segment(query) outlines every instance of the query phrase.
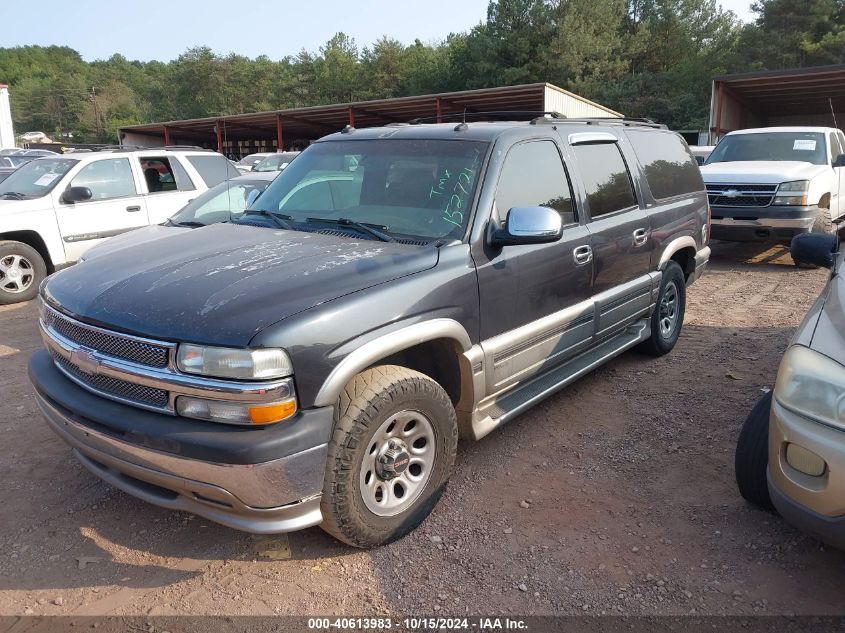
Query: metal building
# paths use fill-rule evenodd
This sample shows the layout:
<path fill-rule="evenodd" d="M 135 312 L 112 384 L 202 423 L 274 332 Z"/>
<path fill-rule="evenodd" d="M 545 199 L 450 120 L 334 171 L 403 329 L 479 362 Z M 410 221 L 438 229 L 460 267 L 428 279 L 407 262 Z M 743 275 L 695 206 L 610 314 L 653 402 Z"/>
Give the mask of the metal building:
<path fill-rule="evenodd" d="M 726 75 L 714 78 L 711 101 L 710 126 L 710 142 L 715 142 L 727 132 L 745 128 L 792 125 L 827 126 L 845 128 L 845 64 Z"/>
<path fill-rule="evenodd" d="M 621 117 L 619 113 L 548 83 L 521 85 L 398 98 L 296 108 L 272 111 L 127 126 L 119 130 L 121 145 L 155 146 L 179 144 L 196 145 L 215 149 L 225 154 L 239 156 L 258 151 L 302 149 L 311 141 L 350 125 L 354 127 L 369 127 L 426 118 L 438 121 L 466 113 L 497 111 L 555 111 L 570 117 Z"/>

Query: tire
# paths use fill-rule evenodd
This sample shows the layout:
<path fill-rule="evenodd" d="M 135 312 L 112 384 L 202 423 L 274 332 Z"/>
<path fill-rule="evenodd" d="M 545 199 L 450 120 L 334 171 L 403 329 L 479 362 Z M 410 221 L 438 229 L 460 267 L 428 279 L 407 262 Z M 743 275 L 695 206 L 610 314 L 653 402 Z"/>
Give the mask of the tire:
<path fill-rule="evenodd" d="M 369 369 L 357 375 L 346 387 L 337 404 L 335 427 L 329 446 L 321 508 L 323 516 L 322 528 L 340 541 L 356 547 L 369 548 L 389 543 L 405 536 L 423 522 L 443 494 L 452 470 L 457 449 L 458 431 L 455 410 L 449 397 L 439 384 L 424 374 L 399 366 L 385 365 Z M 400 475 L 395 475 L 404 460 L 405 466 Z"/>
<path fill-rule="evenodd" d="M 35 249 L 24 243 L 15 241 L 0 241 L 0 304 L 5 305 L 31 300 L 37 296 L 40 283 L 46 276 L 46 265 L 44 259 Z"/>
<path fill-rule="evenodd" d="M 657 303 L 650 320 L 651 334 L 650 338 L 639 345 L 638 350 L 653 356 L 661 356 L 670 352 L 677 342 L 682 328 L 685 311 L 685 300 L 686 294 L 685 277 L 681 268 L 675 261 L 670 260 L 663 272 Z"/>
<path fill-rule="evenodd" d="M 830 209 L 819 208 L 810 232 L 813 233 L 820 233 L 833 235 L 837 235 L 837 230 L 836 225 L 833 221 L 832 215 Z"/>
<path fill-rule="evenodd" d="M 735 455 L 735 474 L 739 491 L 743 498 L 757 506 L 770 511 L 775 511 L 769 493 L 767 479 L 769 427 L 769 419 L 772 403 L 772 392 L 770 391 L 759 400 L 749 414 L 740 432 Z"/>

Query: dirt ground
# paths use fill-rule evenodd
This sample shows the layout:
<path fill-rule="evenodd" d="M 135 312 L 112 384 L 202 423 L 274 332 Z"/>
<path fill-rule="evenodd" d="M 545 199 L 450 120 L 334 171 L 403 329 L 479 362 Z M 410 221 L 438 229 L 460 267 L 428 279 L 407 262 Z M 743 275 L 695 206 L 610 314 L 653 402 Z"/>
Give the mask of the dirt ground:
<path fill-rule="evenodd" d="M 196 517 L 156 508 L 109 487 L 85 470 L 39 417 L 26 376 L 27 358 L 39 345 L 34 304 L 0 307 L 0 615 L 329 614 L 337 615 L 592 614 L 844 614 L 845 556 L 796 531 L 775 516 L 749 507 L 738 495 L 733 478 L 733 450 L 742 420 L 766 387 L 771 386 L 786 343 L 825 282 L 826 270 L 795 270 L 785 249 L 715 243 L 709 273 L 690 288 L 684 331 L 674 352 L 657 360 L 628 352 L 478 443 L 461 443 L 455 472 L 444 499 L 422 527 L 407 538 L 375 551 L 357 551 L 341 545 L 316 528 L 272 539 L 243 534 Z"/>

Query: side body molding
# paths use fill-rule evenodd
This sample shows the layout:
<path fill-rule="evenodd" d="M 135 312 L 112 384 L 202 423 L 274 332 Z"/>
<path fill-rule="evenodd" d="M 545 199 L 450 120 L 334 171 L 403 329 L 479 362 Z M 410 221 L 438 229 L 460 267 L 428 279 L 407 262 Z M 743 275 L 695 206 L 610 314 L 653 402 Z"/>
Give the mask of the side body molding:
<path fill-rule="evenodd" d="M 457 342 L 465 353 L 472 347 L 471 339 L 462 325 L 453 319 L 437 318 L 387 333 L 358 347 L 348 354 L 331 372 L 316 396 L 314 406 L 318 407 L 333 405 L 346 385 L 355 375 L 381 359 L 421 343 L 437 339 L 451 339 Z"/>
<path fill-rule="evenodd" d="M 666 263 L 671 259 L 674 254 L 684 248 L 691 247 L 694 251 L 698 252 L 698 247 L 693 236 L 686 235 L 674 239 L 667 244 L 661 254 L 658 267 L 661 271 L 664 268 Z"/>

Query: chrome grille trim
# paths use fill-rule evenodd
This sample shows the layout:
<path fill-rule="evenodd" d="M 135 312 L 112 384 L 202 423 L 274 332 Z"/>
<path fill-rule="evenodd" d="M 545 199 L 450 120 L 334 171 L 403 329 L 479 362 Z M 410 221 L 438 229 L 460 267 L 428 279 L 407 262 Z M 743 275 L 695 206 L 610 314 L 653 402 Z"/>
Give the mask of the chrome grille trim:
<path fill-rule="evenodd" d="M 706 184 L 708 199 L 710 206 L 733 207 L 765 207 L 770 205 L 778 190 L 779 184 Z M 737 193 L 729 196 L 724 195 L 731 190 Z"/>
<path fill-rule="evenodd" d="M 166 409 L 169 401 L 169 395 L 167 391 L 133 383 L 103 375 L 86 373 L 71 361 L 52 351 L 52 356 L 55 364 L 64 374 L 82 386 L 96 393 L 107 394 L 116 400 L 137 406 L 150 407 L 156 409 Z"/>
<path fill-rule="evenodd" d="M 97 351 L 110 356 L 152 367 L 164 368 L 169 364 L 174 344 L 156 341 L 110 331 L 75 320 L 45 305 L 45 315 L 46 325 L 55 330 L 67 339 L 90 350 Z"/>

